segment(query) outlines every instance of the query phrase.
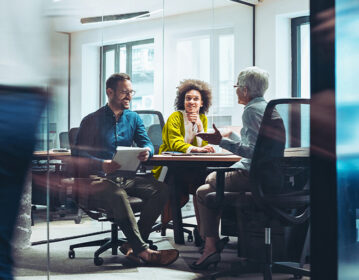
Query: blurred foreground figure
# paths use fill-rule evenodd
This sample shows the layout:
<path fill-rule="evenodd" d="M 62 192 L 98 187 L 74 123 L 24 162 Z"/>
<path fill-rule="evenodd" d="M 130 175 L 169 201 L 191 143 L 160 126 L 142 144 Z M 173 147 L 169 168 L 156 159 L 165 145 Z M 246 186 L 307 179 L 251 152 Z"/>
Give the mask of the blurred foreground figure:
<path fill-rule="evenodd" d="M 38 122 L 45 104 L 45 94 L 38 88 L 46 86 L 45 66 L 49 62 L 45 59 L 47 51 L 45 28 L 42 15 L 42 0 L 28 0 L 0 1 L 0 36 L 1 40 L 0 49 L 0 279 L 12 280 L 12 263 L 10 242 L 12 238 L 25 178 L 31 161 L 35 140 L 35 134 Z"/>

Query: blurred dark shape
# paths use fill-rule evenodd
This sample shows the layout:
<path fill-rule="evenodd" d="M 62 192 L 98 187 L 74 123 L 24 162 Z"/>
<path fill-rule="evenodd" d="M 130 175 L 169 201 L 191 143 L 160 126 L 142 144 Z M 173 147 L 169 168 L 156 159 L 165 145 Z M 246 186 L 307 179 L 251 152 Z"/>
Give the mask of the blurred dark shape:
<path fill-rule="evenodd" d="M 41 90 L 37 88 L 20 87 L 0 86 L 0 279 L 12 279 L 12 263 L 10 242 L 13 236 L 18 210 L 26 175 L 29 168 L 36 139 L 35 134 L 40 117 L 46 103 L 46 94 Z"/>

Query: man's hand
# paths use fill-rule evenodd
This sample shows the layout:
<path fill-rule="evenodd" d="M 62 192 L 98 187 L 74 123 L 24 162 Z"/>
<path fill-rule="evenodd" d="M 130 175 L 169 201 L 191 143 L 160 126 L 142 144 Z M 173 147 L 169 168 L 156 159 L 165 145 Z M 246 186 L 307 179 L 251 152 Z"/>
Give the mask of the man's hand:
<path fill-rule="evenodd" d="M 102 164 L 103 171 L 107 174 L 113 173 L 113 172 L 117 170 L 122 166 L 116 162 L 112 160 L 104 160 Z"/>
<path fill-rule="evenodd" d="M 222 138 L 222 136 L 221 134 L 214 124 L 213 123 L 214 133 L 199 133 L 195 136 L 201 137 L 204 140 L 211 144 L 213 144 L 218 145 L 220 142 Z"/>
<path fill-rule="evenodd" d="M 150 148 L 148 147 L 144 147 L 148 150 L 146 151 L 141 152 L 138 156 L 138 159 L 142 162 L 147 161 L 149 157 L 150 153 L 148 152 L 150 152 Z"/>

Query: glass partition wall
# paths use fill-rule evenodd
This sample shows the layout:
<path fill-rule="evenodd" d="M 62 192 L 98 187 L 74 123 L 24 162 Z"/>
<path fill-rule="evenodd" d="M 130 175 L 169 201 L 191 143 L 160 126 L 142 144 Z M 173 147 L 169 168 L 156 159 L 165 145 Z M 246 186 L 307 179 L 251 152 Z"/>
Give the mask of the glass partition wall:
<path fill-rule="evenodd" d="M 183 79 L 199 79 L 209 83 L 212 89 L 212 104 L 207 115 L 209 131 L 214 123 L 220 128 L 231 127 L 240 131 L 243 108 L 237 104 L 237 98 L 234 87 L 239 70 L 254 64 L 253 5 L 226 0 L 185 0 L 179 5 L 176 1 L 164 0 L 143 1 L 139 0 L 113 1 L 87 1 L 75 2 L 68 0 L 48 2 L 44 13 L 49 21 L 51 32 L 52 69 L 56 74 L 49 84 L 51 99 L 43 116 L 38 132 L 38 143 L 35 150 L 70 149 L 68 133 L 71 128 L 79 127 L 82 118 L 98 109 L 107 103 L 105 84 L 107 78 L 112 74 L 118 72 L 127 72 L 131 77 L 136 94 L 132 97 L 131 110 L 143 110 L 152 109 L 160 111 L 166 120 L 175 111 L 174 106 L 177 87 Z M 14 271 L 16 276 L 50 277 L 65 274 L 71 279 L 78 279 L 79 273 L 103 273 L 116 258 L 110 252 L 104 253 L 105 264 L 101 269 L 93 264 L 93 255 L 96 248 L 90 247 L 78 250 L 74 259 L 70 259 L 68 253 L 71 244 L 108 237 L 110 226 L 109 222 L 99 222 L 84 215 L 79 219 L 71 177 L 71 169 L 65 158 L 46 156 L 36 159 L 32 170 L 33 204 L 32 218 L 34 222 L 30 232 L 32 245 L 25 250 L 15 252 L 16 266 Z M 121 262 L 115 263 L 118 269 L 125 269 Z M 84 236 L 84 235 L 106 231 L 100 235 Z"/>

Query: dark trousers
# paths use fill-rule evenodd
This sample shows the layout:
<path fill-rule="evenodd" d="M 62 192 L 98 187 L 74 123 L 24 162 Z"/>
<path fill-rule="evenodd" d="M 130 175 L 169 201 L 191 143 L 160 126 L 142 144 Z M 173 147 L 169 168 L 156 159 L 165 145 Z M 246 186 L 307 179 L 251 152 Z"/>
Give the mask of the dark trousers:
<path fill-rule="evenodd" d="M 35 141 L 35 133 L 38 121 L 45 103 L 44 97 L 35 89 L 11 87 L 0 86 L 0 279 L 12 279 L 12 269 L 11 246 L 10 244 L 13 234 L 24 182 L 31 161 L 33 149 Z"/>
<path fill-rule="evenodd" d="M 133 250 L 136 254 L 147 248 L 147 245 L 144 241 L 148 240 L 149 235 L 152 231 L 152 227 L 161 213 L 164 205 L 168 199 L 168 188 L 166 184 L 158 181 L 151 175 L 145 176 L 137 176 L 132 179 L 128 179 L 121 183 L 107 179 L 99 178 L 91 182 L 90 186 L 88 204 L 88 209 L 94 209 L 99 208 L 104 209 L 109 216 L 113 217 L 126 237 Z M 143 199 L 143 205 L 138 223 L 136 223 L 135 217 L 128 200 L 128 196 L 137 197 Z"/>

